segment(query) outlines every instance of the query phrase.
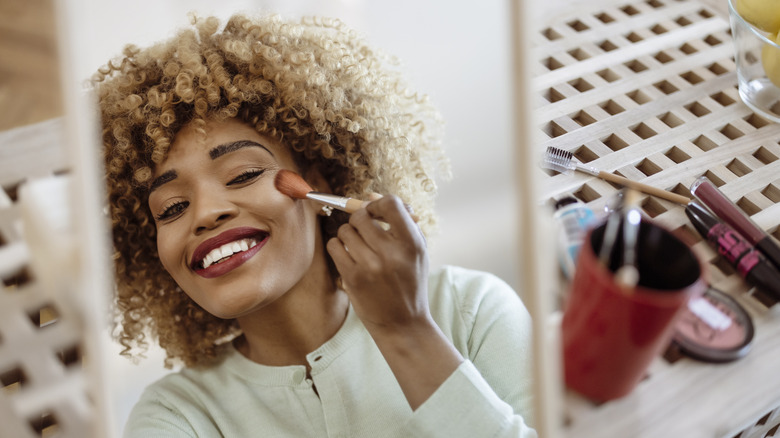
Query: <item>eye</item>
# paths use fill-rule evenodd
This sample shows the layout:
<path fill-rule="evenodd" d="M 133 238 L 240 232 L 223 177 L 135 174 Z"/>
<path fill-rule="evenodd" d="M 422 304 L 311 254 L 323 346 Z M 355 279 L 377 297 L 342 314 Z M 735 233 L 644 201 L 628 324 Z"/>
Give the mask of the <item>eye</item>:
<path fill-rule="evenodd" d="M 228 186 L 236 185 L 250 182 L 254 180 L 265 172 L 265 169 L 250 169 L 252 170 L 247 170 L 243 172 L 235 178 L 228 182 L 227 185 Z"/>
<path fill-rule="evenodd" d="M 186 201 L 177 201 L 170 204 L 165 207 L 160 214 L 156 215 L 155 218 L 158 221 L 162 221 L 173 218 L 181 214 L 186 208 L 190 203 Z"/>

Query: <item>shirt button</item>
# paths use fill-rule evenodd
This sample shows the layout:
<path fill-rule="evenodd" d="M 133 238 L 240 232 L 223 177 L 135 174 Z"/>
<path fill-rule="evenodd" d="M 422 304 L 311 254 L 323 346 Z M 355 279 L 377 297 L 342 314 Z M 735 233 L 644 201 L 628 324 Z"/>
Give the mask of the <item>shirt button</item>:
<path fill-rule="evenodd" d="M 293 379 L 296 384 L 299 384 L 303 382 L 305 378 L 305 371 L 300 369 L 295 371 L 293 374 Z"/>

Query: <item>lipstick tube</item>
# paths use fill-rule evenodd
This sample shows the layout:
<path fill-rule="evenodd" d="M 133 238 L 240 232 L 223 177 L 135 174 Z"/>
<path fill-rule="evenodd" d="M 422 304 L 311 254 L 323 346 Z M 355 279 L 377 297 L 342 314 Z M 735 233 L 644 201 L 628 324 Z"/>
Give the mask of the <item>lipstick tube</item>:
<path fill-rule="evenodd" d="M 773 238 L 752 221 L 746 214 L 727 197 L 706 177 L 700 177 L 691 185 L 691 192 L 716 215 L 732 227 L 767 258 L 773 263 L 776 269 L 780 269 L 780 247 L 774 242 Z"/>
<path fill-rule="evenodd" d="M 697 231 L 713 245 L 719 253 L 735 267 L 737 271 L 747 282 L 779 299 L 780 299 L 780 272 L 749 242 L 730 226 L 716 217 L 695 201 L 691 201 L 686 207 L 685 212 Z"/>

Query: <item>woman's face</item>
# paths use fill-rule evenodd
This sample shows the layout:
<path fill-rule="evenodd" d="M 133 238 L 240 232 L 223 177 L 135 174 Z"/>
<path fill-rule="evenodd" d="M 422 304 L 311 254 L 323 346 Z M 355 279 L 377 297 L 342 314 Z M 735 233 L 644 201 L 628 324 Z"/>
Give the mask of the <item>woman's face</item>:
<path fill-rule="evenodd" d="M 327 283 L 328 269 L 317 218 L 317 205 L 311 202 L 292 199 L 276 190 L 273 179 L 279 169 L 297 170 L 291 155 L 285 147 L 258 133 L 252 127 L 234 119 L 223 122 L 207 122 L 205 138 L 190 125 L 178 132 L 165 160 L 155 169 L 149 199 L 149 206 L 156 222 L 158 254 L 164 267 L 184 291 L 203 308 L 219 318 L 236 318 L 268 306 L 291 290 Z"/>

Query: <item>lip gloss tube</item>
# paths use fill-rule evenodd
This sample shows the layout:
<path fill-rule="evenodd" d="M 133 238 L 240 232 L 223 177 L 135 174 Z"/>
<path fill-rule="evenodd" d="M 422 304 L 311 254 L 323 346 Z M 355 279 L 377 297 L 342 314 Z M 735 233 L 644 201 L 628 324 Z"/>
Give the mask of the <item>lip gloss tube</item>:
<path fill-rule="evenodd" d="M 691 192 L 708 207 L 720 218 L 736 230 L 767 258 L 773 263 L 776 269 L 780 269 L 780 247 L 774 242 L 773 238 L 758 226 L 737 206 L 727 197 L 707 178 L 702 176 L 691 185 Z"/>
<path fill-rule="evenodd" d="M 719 254 L 725 257 L 736 269 L 741 276 L 749 283 L 766 292 L 770 293 L 775 297 L 780 299 L 780 272 L 767 259 L 736 231 L 730 226 L 713 215 L 695 201 L 691 201 L 686 207 L 685 212 L 691 222 L 699 233 L 715 246 Z"/>

